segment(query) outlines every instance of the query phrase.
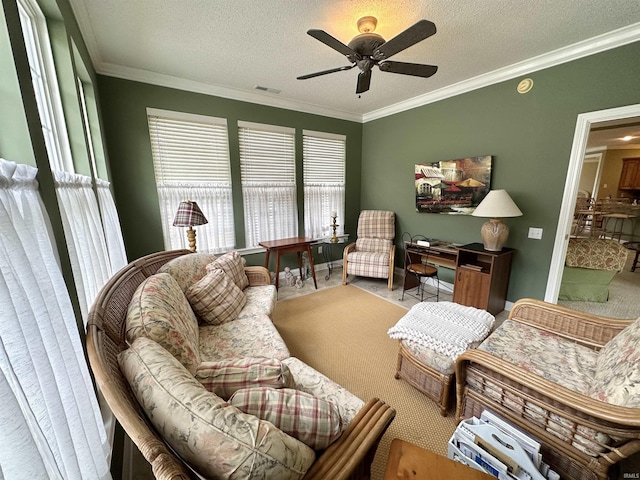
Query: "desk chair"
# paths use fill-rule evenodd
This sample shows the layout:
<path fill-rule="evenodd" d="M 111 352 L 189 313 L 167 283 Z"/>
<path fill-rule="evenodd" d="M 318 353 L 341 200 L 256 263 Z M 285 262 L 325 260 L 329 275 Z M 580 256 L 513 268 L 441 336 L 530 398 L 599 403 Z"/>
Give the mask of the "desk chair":
<path fill-rule="evenodd" d="M 424 301 L 425 285 L 425 279 L 430 278 L 435 279 L 435 294 L 428 294 L 427 299 L 436 297 L 436 302 L 439 301 L 439 285 L 438 270 L 435 266 L 428 264 L 429 247 L 425 246 L 421 246 L 416 243 L 420 240 L 427 242 L 427 238 L 422 235 L 418 235 L 412 236 L 405 232 L 402 238 L 402 243 L 404 251 L 404 270 L 403 289 L 402 296 L 400 300 L 404 300 L 405 291 L 412 289 L 416 279 L 417 280 L 416 293 L 415 297 L 419 297 L 421 302 Z M 408 277 L 415 277 L 413 283 Z M 411 285 L 407 289 L 407 282 Z"/>

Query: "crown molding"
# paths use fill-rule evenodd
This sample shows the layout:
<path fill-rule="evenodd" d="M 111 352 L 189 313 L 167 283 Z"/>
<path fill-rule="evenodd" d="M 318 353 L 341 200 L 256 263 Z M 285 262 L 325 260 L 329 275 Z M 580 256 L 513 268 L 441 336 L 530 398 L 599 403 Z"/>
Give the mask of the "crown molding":
<path fill-rule="evenodd" d="M 640 22 L 635 24 L 597 36 L 581 42 L 484 74 L 396 104 L 363 114 L 359 114 L 327 108 L 321 106 L 279 98 L 268 92 L 260 93 L 205 83 L 143 70 L 106 63 L 101 61 L 93 32 L 81 31 L 97 73 L 124 79 L 241 101 L 355 122 L 364 123 L 439 101 L 521 76 L 635 42 L 640 40 Z M 76 15 L 88 18 L 86 11 L 73 11 Z"/>
<path fill-rule="evenodd" d="M 200 82 L 138 69 L 105 63 L 94 66 L 99 74 L 171 88 L 209 95 L 256 104 L 280 108 L 345 120 L 362 123 L 362 115 L 323 107 L 306 103 L 279 98 L 275 94 L 267 92 L 253 92 Z"/>
<path fill-rule="evenodd" d="M 442 100 L 534 72 L 565 63 L 621 46 L 640 40 L 640 22 L 632 25 L 585 40 L 538 56 L 443 88 L 363 115 L 363 123 L 364 123 Z"/>

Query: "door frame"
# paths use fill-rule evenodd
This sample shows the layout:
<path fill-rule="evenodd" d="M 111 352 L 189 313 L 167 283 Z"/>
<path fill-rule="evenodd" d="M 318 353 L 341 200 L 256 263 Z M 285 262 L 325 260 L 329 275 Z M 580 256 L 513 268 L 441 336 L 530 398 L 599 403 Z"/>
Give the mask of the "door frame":
<path fill-rule="evenodd" d="M 596 172 L 593 185 L 591 189 L 591 199 L 598 199 L 600 181 L 602 173 L 603 161 L 604 153 L 600 151 L 596 153 L 586 153 L 584 157 L 584 163 L 597 163 Z"/>
<path fill-rule="evenodd" d="M 564 189 L 564 193 L 557 225 L 556 234 L 544 300 L 553 303 L 557 302 L 571 228 L 579 182 L 589 134 L 593 123 L 608 121 L 640 116 L 640 104 L 626 106 L 604 110 L 578 114 L 570 158 Z"/>

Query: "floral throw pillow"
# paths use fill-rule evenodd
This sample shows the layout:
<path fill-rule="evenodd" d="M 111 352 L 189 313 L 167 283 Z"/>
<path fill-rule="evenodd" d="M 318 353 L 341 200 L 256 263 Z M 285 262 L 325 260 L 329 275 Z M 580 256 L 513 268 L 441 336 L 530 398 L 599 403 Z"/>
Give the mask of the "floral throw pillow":
<path fill-rule="evenodd" d="M 191 286 L 185 293 L 185 295 L 189 302 L 193 310 L 198 316 L 202 322 L 211 325 L 219 325 L 236 319 L 246 302 L 246 296 L 226 274 L 222 269 L 209 269 L 209 272 L 202 279 Z"/>
<path fill-rule="evenodd" d="M 203 253 L 189 253 L 173 259 L 163 265 L 158 269 L 158 273 L 168 273 L 176 280 L 183 292 L 185 292 L 192 285 L 206 275 L 206 266 L 216 259 L 216 255 Z"/>
<path fill-rule="evenodd" d="M 244 263 L 242 258 L 236 250 L 225 254 L 215 260 L 207 266 L 207 271 L 209 271 L 217 268 L 222 270 L 230 277 L 240 290 L 244 290 L 249 285 L 249 281 L 244 269 Z"/>
<path fill-rule="evenodd" d="M 199 350 L 199 335 L 198 320 L 184 294 L 175 279 L 169 273 L 157 273 L 144 280 L 139 286 L 132 297 L 128 309 L 126 321 L 126 341 L 132 343 L 137 337 L 148 337 L 161 345 L 172 354 L 193 374 L 201 362 Z"/>
<path fill-rule="evenodd" d="M 294 384 L 289 368 L 277 359 L 261 358 L 250 358 L 232 359 L 201 363 L 195 374 L 196 379 L 202 383 L 207 390 L 214 393 L 223 399 L 227 399 L 239 389 L 250 387 L 292 388 Z"/>
<path fill-rule="evenodd" d="M 299 440 L 315 450 L 324 450 L 341 435 L 343 427 L 342 419 L 335 405 L 331 403 L 304 392 L 289 388 L 277 389 L 259 387 L 242 389 L 235 392 L 229 400 L 229 404 L 236 407 L 243 412 L 252 414 L 261 419 L 270 422 L 284 432 Z"/>
<path fill-rule="evenodd" d="M 640 370 L 638 366 L 640 362 L 640 317 L 628 326 L 612 339 L 600 350 L 596 363 L 596 369 L 591 391 L 592 397 L 605 402 L 625 407 L 640 408 Z"/>

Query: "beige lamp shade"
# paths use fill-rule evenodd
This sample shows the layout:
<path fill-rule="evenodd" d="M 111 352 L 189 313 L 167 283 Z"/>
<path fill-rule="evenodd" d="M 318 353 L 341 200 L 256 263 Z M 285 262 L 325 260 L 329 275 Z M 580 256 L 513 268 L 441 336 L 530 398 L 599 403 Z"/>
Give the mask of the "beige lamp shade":
<path fill-rule="evenodd" d="M 208 223 L 208 221 L 204 215 L 196 202 L 188 200 L 181 202 L 175 217 L 173 224 L 175 226 L 188 227 L 187 234 L 187 238 L 190 250 L 196 253 L 196 236 L 195 231 L 192 227 Z"/>
<path fill-rule="evenodd" d="M 506 224 L 499 218 L 514 217 L 523 215 L 521 211 L 513 201 L 509 195 L 504 189 L 490 191 L 476 208 L 472 214 L 473 216 L 482 217 L 489 217 L 492 219 L 482 225 L 481 234 L 485 250 L 492 251 L 501 251 L 508 238 L 509 230 Z"/>

